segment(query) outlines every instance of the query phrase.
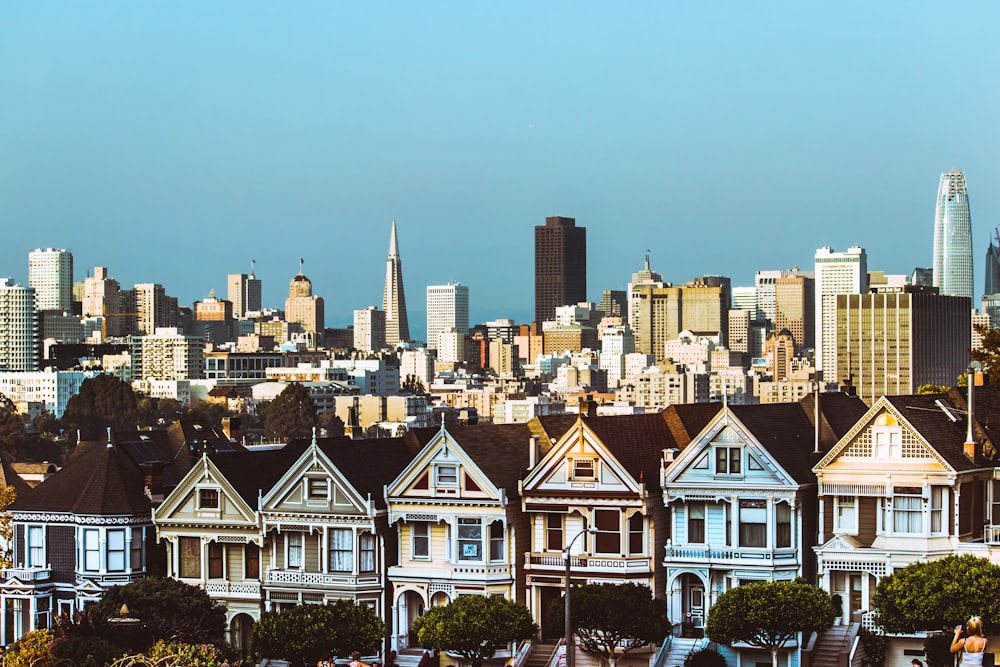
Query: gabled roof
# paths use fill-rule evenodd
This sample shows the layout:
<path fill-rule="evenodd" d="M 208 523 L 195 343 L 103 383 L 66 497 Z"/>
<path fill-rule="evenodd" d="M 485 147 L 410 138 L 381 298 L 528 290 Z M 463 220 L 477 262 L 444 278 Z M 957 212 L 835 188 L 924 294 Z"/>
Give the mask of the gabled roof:
<path fill-rule="evenodd" d="M 968 426 L 965 401 L 957 402 L 951 394 L 935 395 L 886 396 L 884 398 L 955 471 L 959 472 L 994 466 L 998 463 L 995 446 L 981 427 L 974 422 L 974 437 L 978 442 L 976 461 L 965 455 L 964 448 Z M 977 391 L 975 397 L 976 422 L 981 418 L 988 418 L 989 400 L 979 403 L 981 393 Z M 984 449 L 983 443 L 992 456 L 987 458 L 980 456 Z M 942 409 L 941 404 L 950 409 L 949 413 Z"/>
<path fill-rule="evenodd" d="M 18 473 L 14 468 L 15 464 L 9 463 L 5 460 L 0 461 L 0 484 L 13 487 L 17 498 L 21 496 L 29 491 L 31 487 Z M 46 467 L 41 473 L 47 474 L 50 466 L 55 467 L 50 463 L 33 464 Z M 21 464 L 24 465 L 32 465 L 30 464 Z"/>
<path fill-rule="evenodd" d="M 505 424 L 501 425 L 460 425 L 447 427 L 447 432 L 498 489 L 505 489 L 508 496 L 516 496 L 519 480 L 526 474 L 529 461 L 529 441 L 533 434 L 526 424 Z M 431 427 L 414 429 L 408 432 L 404 438 L 411 438 L 422 447 L 431 441 L 440 429 Z"/>
<path fill-rule="evenodd" d="M 301 455 L 306 447 L 306 442 L 301 440 L 289 444 L 279 449 L 271 449 L 260 451 L 219 454 L 208 454 L 214 465 L 250 508 L 258 508 L 258 495 L 266 495 L 288 469 Z"/>
<path fill-rule="evenodd" d="M 377 508 L 386 508 L 384 487 L 396 479 L 421 448 L 416 439 L 405 438 L 354 440 L 347 438 L 325 438 L 318 441 L 320 447 L 330 460 L 351 484 L 362 496 L 370 494 Z"/>
<path fill-rule="evenodd" d="M 145 492 L 144 474 L 122 448 L 102 442 L 89 441 L 78 444 L 73 455 L 64 467 L 39 485 L 16 499 L 9 509 L 16 511 L 35 511 L 69 513 L 80 515 L 121 516 L 150 515 L 152 505 Z"/>
<path fill-rule="evenodd" d="M 812 420 L 808 417 L 799 402 L 758 405 L 730 405 L 729 410 L 749 431 L 757 442 L 771 455 L 778 464 L 800 484 L 815 483 L 815 476 L 812 471 L 813 453 L 815 446 L 815 432 Z"/>
<path fill-rule="evenodd" d="M 694 439 L 717 414 L 722 409 L 722 404 L 717 402 L 707 403 L 681 404 L 668 406 L 660 413 L 676 442 L 685 444 L 677 444 L 678 448 L 682 449 Z"/>

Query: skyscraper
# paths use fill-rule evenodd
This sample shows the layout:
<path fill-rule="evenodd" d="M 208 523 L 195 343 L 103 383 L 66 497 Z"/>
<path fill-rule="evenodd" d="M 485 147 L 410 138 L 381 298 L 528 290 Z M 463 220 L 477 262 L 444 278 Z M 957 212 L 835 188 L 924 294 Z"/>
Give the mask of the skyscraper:
<path fill-rule="evenodd" d="M 814 323 L 816 330 L 814 342 L 815 346 L 815 365 L 817 370 L 825 371 L 824 382 L 837 384 L 840 378 L 836 377 L 837 369 L 837 303 L 836 296 L 840 294 L 858 294 L 866 292 L 868 287 L 867 255 L 863 248 L 855 246 L 844 252 L 835 252 L 829 247 L 817 249 L 815 256 L 815 306 L 816 312 Z"/>
<path fill-rule="evenodd" d="M 455 329 L 464 336 L 468 333 L 469 325 L 469 292 L 468 287 L 456 282 L 451 282 L 446 285 L 427 286 L 427 348 L 439 349 L 439 338 L 440 333 Z"/>
<path fill-rule="evenodd" d="M 985 267 L 984 295 L 990 295 L 1000 293 L 1000 229 L 995 228 L 993 237 L 990 241 L 986 256 Z"/>
<path fill-rule="evenodd" d="M 260 311 L 262 303 L 262 288 L 261 281 L 255 278 L 255 274 L 252 270 L 249 275 L 245 274 L 228 274 L 227 280 L 228 290 L 228 300 L 232 303 L 234 316 L 243 319 L 248 311 Z"/>
<path fill-rule="evenodd" d="M 72 304 L 73 276 L 73 259 L 70 250 L 49 248 L 45 249 L 38 248 L 29 253 L 29 287 L 35 290 L 38 310 L 70 311 Z"/>
<path fill-rule="evenodd" d="M 285 320 L 290 323 L 301 323 L 304 332 L 322 332 L 324 328 L 324 300 L 320 297 L 312 294 L 312 282 L 302 273 L 300 267 L 300 272 L 290 281 L 289 296 L 286 300 L 285 315 Z"/>
<path fill-rule="evenodd" d="M 973 261 L 971 221 L 966 179 L 963 172 L 954 168 L 948 172 L 942 173 L 937 198 L 934 233 L 933 256 L 933 286 L 938 287 L 942 296 L 964 296 L 969 298 L 971 304 L 973 297 Z"/>
<path fill-rule="evenodd" d="M 9 371 L 27 371 L 38 370 L 39 358 L 39 329 L 36 305 L 36 297 L 34 289 L 16 284 L 12 279 L 0 279 L 0 370 Z"/>
<path fill-rule="evenodd" d="M 546 225 L 535 227 L 535 322 L 539 324 L 554 318 L 556 307 L 586 301 L 586 228 L 576 226 L 575 218 L 553 216 L 546 218 Z"/>
<path fill-rule="evenodd" d="M 394 347 L 400 342 L 410 340 L 402 272 L 402 264 L 399 254 L 396 227 L 396 221 L 393 219 L 386 269 L 386 277 L 384 289 L 382 309 L 385 313 L 385 341 L 388 346 Z"/>

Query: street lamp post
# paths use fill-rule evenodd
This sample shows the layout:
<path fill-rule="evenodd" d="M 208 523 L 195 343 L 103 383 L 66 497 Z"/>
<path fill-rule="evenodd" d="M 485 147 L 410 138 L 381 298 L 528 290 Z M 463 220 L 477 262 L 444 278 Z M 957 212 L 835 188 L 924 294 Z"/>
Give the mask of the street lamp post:
<path fill-rule="evenodd" d="M 571 550 L 574 543 L 582 536 L 588 533 L 593 534 L 597 532 L 596 528 L 590 527 L 581 531 L 570 540 L 567 545 L 565 555 L 565 609 L 564 618 L 565 624 L 564 633 L 566 645 L 566 667 L 575 667 L 574 644 L 572 637 L 571 606 L 570 596 L 571 584 Z"/>

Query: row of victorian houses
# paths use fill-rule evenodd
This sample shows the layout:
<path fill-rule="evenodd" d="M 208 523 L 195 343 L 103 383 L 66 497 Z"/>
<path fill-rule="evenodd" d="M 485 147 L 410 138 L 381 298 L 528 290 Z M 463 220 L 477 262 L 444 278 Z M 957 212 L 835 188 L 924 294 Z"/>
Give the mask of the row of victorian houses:
<path fill-rule="evenodd" d="M 869 602 L 879 578 L 915 561 L 966 552 L 1000 561 L 1000 476 L 989 424 L 1000 415 L 1000 393 L 978 390 L 972 426 L 964 389 L 938 396 L 879 397 L 870 408 L 854 397 L 832 393 L 780 405 L 676 404 L 657 414 L 600 417 L 565 415 L 537 418 L 526 424 L 417 429 L 395 439 L 316 438 L 251 452 L 206 424 L 180 421 L 165 431 L 110 433 L 107 442 L 82 443 L 63 469 L 13 503 L 15 566 L 3 571 L 0 592 L 4 619 L 0 640 L 6 645 L 30 629 L 50 625 L 54 614 L 82 610 L 108 587 L 156 572 L 202 587 L 227 608 L 230 643 L 248 652 L 252 623 L 265 611 L 344 598 L 375 608 L 387 622 L 386 651 L 413 646 L 412 621 L 427 609 L 465 595 L 500 595 L 527 604 L 546 639 L 563 635 L 547 617 L 551 604 L 563 594 L 568 548 L 572 583 L 631 582 L 646 584 L 665 601 L 670 621 L 702 627 L 718 595 L 744 582 L 806 578 L 845 600 L 842 622 L 869 621 Z M 770 661 L 770 656 L 747 647 L 727 650 L 738 665 Z M 796 666 L 802 655 L 795 644 L 782 656 L 782 665 Z"/>

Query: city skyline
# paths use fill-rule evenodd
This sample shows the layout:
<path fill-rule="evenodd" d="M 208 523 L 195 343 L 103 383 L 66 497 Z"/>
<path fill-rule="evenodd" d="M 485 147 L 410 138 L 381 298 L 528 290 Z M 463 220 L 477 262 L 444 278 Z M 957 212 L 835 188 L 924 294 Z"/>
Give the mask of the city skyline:
<path fill-rule="evenodd" d="M 0 8 L 0 87 L 11 102 L 0 109 L 0 213 L 9 235 L 0 253 L 0 274 L 27 286 L 27 254 L 37 247 L 73 250 L 78 281 L 104 265 L 123 287 L 157 282 L 184 304 L 225 292 L 227 274 L 245 271 L 255 257 L 265 305 L 280 305 L 301 257 L 316 294 L 326 298 L 327 325 L 346 326 L 355 310 L 377 303 L 383 287 L 386 225 L 398 221 L 411 291 L 456 280 L 470 287 L 473 322 L 505 317 L 530 321 L 533 302 L 531 230 L 549 216 L 574 217 L 590 236 L 587 297 L 596 303 L 604 289 L 623 289 L 649 247 L 652 267 L 675 285 L 705 274 L 728 274 L 736 285 L 750 285 L 757 269 L 809 268 L 816 248 L 864 246 L 873 269 L 902 274 L 932 264 L 935 184 L 953 164 L 966 174 L 972 194 L 974 285 L 982 286 L 983 256 L 1000 213 L 991 185 L 1000 178 L 1000 134 L 990 115 L 1000 94 L 990 83 L 1000 61 L 992 34 L 1000 8 L 979 1 L 963 6 L 963 31 L 942 31 L 936 9 L 899 3 L 812 8 L 786 3 L 720 9 L 643 4 L 611 10 L 565 3 L 490 7 L 438 4 L 380 10 L 305 3 L 293 13 L 271 6 L 145 4 L 121 7 L 12 3 Z M 410 303 L 412 336 L 423 332 L 422 309 Z M 944 81 L 961 96 L 929 96 L 936 81 Z M 941 119 L 957 117 L 961 119 L 941 133 Z"/>

